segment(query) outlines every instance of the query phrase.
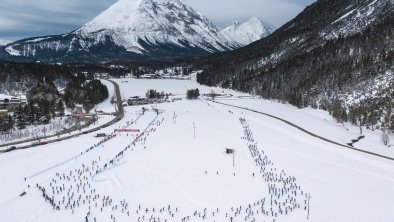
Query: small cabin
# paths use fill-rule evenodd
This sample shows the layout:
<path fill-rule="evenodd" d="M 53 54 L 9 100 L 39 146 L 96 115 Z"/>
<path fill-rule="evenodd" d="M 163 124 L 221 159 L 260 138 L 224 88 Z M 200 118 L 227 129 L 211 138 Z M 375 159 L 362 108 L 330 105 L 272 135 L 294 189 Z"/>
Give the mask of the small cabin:
<path fill-rule="evenodd" d="M 226 154 L 233 154 L 234 152 L 234 150 L 232 149 L 226 148 Z"/>
<path fill-rule="evenodd" d="M 83 113 L 84 112 L 83 107 L 82 105 L 76 105 L 74 109 L 75 113 Z"/>

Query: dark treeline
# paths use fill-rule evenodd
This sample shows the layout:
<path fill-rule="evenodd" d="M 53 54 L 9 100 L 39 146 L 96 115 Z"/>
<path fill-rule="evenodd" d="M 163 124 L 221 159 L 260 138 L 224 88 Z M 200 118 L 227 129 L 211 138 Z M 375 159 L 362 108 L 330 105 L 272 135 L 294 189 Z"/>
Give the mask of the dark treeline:
<path fill-rule="evenodd" d="M 182 60 L 176 60 L 167 62 L 165 61 L 130 61 L 122 60 L 99 64 L 93 64 L 89 63 L 85 64 L 71 64 L 67 65 L 70 71 L 74 73 L 87 73 L 87 79 L 92 80 L 95 73 L 107 73 L 115 78 L 119 78 L 131 74 L 138 78 L 140 76 L 146 74 L 153 74 L 159 71 L 164 71 L 165 74 L 169 73 L 171 69 L 173 75 L 189 75 L 193 71 L 194 63 L 195 58 L 186 58 Z"/>
<path fill-rule="evenodd" d="M 163 98 L 167 97 L 169 96 L 164 93 L 165 92 L 160 92 L 153 89 L 151 89 L 147 91 L 145 95 L 147 99 L 165 99 Z"/>
<path fill-rule="evenodd" d="M 7 92 L 16 91 L 20 91 L 25 92 L 32 87 L 36 85 L 37 81 L 45 79 L 51 82 L 55 82 L 59 84 L 63 84 L 65 85 L 72 75 L 72 73 L 68 67 L 60 65 L 43 64 L 35 63 L 28 63 L 6 62 L 0 61 L 0 92 L 9 91 Z"/>
<path fill-rule="evenodd" d="M 74 64 L 67 64 L 63 66 L 66 66 L 73 73 L 86 73 L 87 75 L 87 80 L 93 80 L 94 78 L 94 74 L 97 73 L 107 73 L 114 77 L 120 77 L 130 73 L 131 70 L 129 66 L 119 64 L 109 63 L 105 63 L 99 64 L 101 63 L 93 64 L 95 63 L 77 64 L 72 63 Z"/>
<path fill-rule="evenodd" d="M 195 89 L 187 90 L 187 94 L 185 95 L 187 95 L 187 99 L 191 100 L 196 99 L 200 97 L 200 93 L 198 88 Z"/>

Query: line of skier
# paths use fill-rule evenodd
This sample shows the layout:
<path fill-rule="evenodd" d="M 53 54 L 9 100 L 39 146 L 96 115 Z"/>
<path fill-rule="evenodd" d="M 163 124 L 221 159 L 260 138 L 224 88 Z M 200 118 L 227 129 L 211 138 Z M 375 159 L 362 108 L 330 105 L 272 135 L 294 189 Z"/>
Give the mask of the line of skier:
<path fill-rule="evenodd" d="M 307 195 L 296 182 L 296 178 L 292 176 L 287 175 L 284 170 L 280 170 L 275 167 L 273 162 L 268 157 L 263 150 L 258 150 L 258 143 L 254 141 L 253 133 L 250 128 L 250 127 L 245 118 L 239 118 L 244 130 L 245 135 L 241 138 L 246 141 L 252 157 L 254 159 L 256 166 L 260 169 L 260 173 L 268 187 L 268 193 L 269 197 L 261 200 L 261 209 L 260 213 L 273 217 L 277 217 L 281 215 L 287 215 L 297 209 L 307 210 Z M 251 210 L 248 216 L 250 217 L 254 215 L 254 214 Z"/>

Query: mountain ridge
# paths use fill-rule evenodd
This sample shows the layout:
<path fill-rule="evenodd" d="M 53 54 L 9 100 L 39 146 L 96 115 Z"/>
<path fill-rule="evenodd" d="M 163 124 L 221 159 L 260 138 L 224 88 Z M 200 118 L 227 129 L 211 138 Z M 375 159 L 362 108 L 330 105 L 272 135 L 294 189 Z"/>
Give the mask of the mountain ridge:
<path fill-rule="evenodd" d="M 233 22 L 233 24 L 221 30 L 222 35 L 223 35 L 229 40 L 235 44 L 241 44 L 243 47 L 251 43 L 259 40 L 271 34 L 274 30 L 274 28 L 266 24 L 256 17 L 253 17 L 248 20 L 242 23 L 238 21 Z"/>
<path fill-rule="evenodd" d="M 0 48 L 0 58 L 12 60 L 54 62 L 84 61 L 93 62 L 103 62 L 113 60 L 132 59 L 130 60 L 163 59 L 185 57 L 203 56 L 213 53 L 236 49 L 250 43 L 244 40 L 242 43 L 231 40 L 222 35 L 221 30 L 208 19 L 180 0 L 120 0 L 78 29 L 69 33 L 58 35 L 29 38 L 17 41 L 6 47 Z"/>

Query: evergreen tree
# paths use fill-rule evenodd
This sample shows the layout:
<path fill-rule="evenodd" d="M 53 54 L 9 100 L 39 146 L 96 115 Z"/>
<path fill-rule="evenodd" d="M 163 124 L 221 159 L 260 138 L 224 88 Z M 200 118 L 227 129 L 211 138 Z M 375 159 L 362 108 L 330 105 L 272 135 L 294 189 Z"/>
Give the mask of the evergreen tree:
<path fill-rule="evenodd" d="M 13 121 L 13 120 L 11 115 L 3 115 L 5 116 L 0 116 L 0 132 L 3 134 L 8 132 L 13 129 L 14 124 Z"/>
<path fill-rule="evenodd" d="M 65 115 L 65 111 L 63 101 L 61 100 L 60 99 L 57 103 L 56 109 L 59 114 L 60 117 L 63 117 Z"/>
<path fill-rule="evenodd" d="M 389 129 L 391 128 L 392 106 L 392 100 L 391 96 L 388 96 L 387 100 L 386 98 L 386 102 L 385 106 L 386 104 L 385 110 L 386 108 L 386 114 L 384 120 L 384 128 L 385 126 L 388 130 Z"/>
<path fill-rule="evenodd" d="M 303 104 L 302 97 L 300 93 L 294 92 L 289 95 L 289 100 L 288 98 L 289 103 L 299 108 L 302 108 Z"/>
<path fill-rule="evenodd" d="M 187 99 L 191 100 L 193 99 L 197 99 L 200 95 L 198 87 L 197 89 L 187 90 Z"/>
<path fill-rule="evenodd" d="M 342 102 L 339 98 L 335 98 L 332 103 L 332 110 L 331 115 L 339 122 L 343 122 L 343 119 L 344 115 L 343 115 L 345 112 L 342 106 Z"/>
<path fill-rule="evenodd" d="M 50 122 L 51 116 L 51 107 L 49 102 L 45 100 L 40 101 L 42 102 L 43 116 L 42 118 L 41 116 L 41 120 L 43 124 L 48 124 Z"/>
<path fill-rule="evenodd" d="M 34 104 L 30 102 L 26 107 L 27 109 L 27 113 L 26 111 L 27 116 L 27 120 L 28 124 L 33 125 L 36 121 L 37 110 L 35 105 Z"/>
<path fill-rule="evenodd" d="M 1 133 L 5 133 L 6 131 L 6 122 L 7 124 L 6 117 L 4 116 L 0 116 L 0 131 Z"/>
<path fill-rule="evenodd" d="M 6 127 L 6 132 L 7 132 L 11 131 L 14 127 L 14 121 L 11 115 L 8 115 Z"/>
<path fill-rule="evenodd" d="M 14 113 L 16 121 L 16 127 L 19 129 L 25 129 L 26 127 L 26 117 L 24 111 L 24 109 L 22 105 L 20 105 L 15 109 L 15 113 Z"/>

